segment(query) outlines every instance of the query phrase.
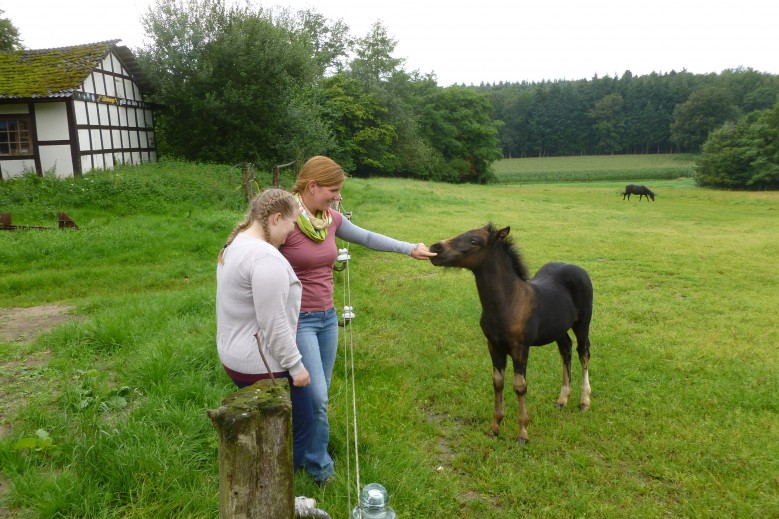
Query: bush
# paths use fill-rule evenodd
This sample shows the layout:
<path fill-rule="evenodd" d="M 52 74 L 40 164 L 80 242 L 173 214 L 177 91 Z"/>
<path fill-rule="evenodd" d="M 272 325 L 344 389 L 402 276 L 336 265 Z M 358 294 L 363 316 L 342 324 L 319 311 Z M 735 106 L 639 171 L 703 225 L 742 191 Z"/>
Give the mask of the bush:
<path fill-rule="evenodd" d="M 702 187 L 712 187 L 736 189 L 753 189 L 758 190 L 779 189 L 779 102 L 773 109 L 769 110 L 752 112 L 735 123 L 727 123 L 711 133 L 703 146 L 703 151 L 698 161 L 694 177 L 697 184 Z"/>

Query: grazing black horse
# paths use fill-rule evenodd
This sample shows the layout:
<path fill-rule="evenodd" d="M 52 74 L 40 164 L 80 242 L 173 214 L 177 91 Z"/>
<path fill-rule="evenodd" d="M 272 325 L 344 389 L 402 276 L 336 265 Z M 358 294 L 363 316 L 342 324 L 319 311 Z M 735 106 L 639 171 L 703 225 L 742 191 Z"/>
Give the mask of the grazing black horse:
<path fill-rule="evenodd" d="M 430 260 L 436 266 L 467 268 L 473 272 L 482 307 L 481 327 L 486 337 L 493 366 L 493 384 L 495 396 L 493 419 L 489 429 L 490 435 L 497 435 L 504 415 L 503 392 L 507 355 L 512 358 L 514 370 L 513 386 L 519 401 L 519 433 L 517 441 L 523 446 L 528 440 L 527 428 L 530 421 L 525 402 L 527 389 L 526 370 L 530 346 L 540 346 L 556 341 L 562 362 L 562 388 L 557 403 L 560 408 L 566 405 L 571 391 L 571 367 L 572 341 L 567 332 L 572 328 L 577 341 L 577 350 L 582 369 L 582 381 L 580 410 L 589 409 L 591 392 L 588 376 L 588 367 L 590 356 L 589 328 L 593 310 L 593 290 L 591 281 L 586 271 L 578 266 L 556 262 L 543 265 L 533 278 L 529 279 L 527 269 L 508 235 L 511 228 L 497 229 L 491 224 L 433 244 L 429 249 L 437 255 Z"/>
<path fill-rule="evenodd" d="M 625 200 L 625 196 L 630 201 L 630 194 L 639 194 L 639 201 L 641 201 L 644 195 L 645 196 L 653 201 L 654 201 L 655 195 L 650 189 L 645 186 L 641 185 L 627 184 L 625 190 L 623 194 L 623 200 Z"/>

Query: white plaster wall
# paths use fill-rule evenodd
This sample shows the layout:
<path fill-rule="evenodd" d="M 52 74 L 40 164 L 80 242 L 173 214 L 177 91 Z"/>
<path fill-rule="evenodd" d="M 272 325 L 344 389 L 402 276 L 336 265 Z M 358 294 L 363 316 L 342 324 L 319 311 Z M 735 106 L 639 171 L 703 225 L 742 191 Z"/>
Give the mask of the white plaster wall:
<path fill-rule="evenodd" d="M 107 129 L 103 129 L 101 132 L 101 136 L 103 144 L 103 149 L 111 149 L 115 147 L 115 145 L 111 139 L 112 135 L 111 131 Z"/>
<path fill-rule="evenodd" d="M 103 144 L 101 140 L 101 131 L 96 129 L 92 129 L 94 130 L 90 130 L 91 134 L 92 144 L 92 150 L 101 150 L 104 148 Z M 81 151 L 90 151 L 90 148 L 81 148 Z"/>
<path fill-rule="evenodd" d="M 115 166 L 114 156 L 111 154 L 104 154 L 103 158 L 105 166 L 105 167 L 109 169 L 113 169 Z"/>
<path fill-rule="evenodd" d="M 55 146 L 40 146 L 39 151 L 42 170 L 45 174 L 53 170 L 57 178 L 72 177 L 74 173 L 72 164 L 71 151 L 69 145 L 57 145 Z"/>
<path fill-rule="evenodd" d="M 98 125 L 98 107 L 96 103 L 87 103 L 88 120 L 88 124 L 93 125 Z"/>
<path fill-rule="evenodd" d="M 92 166 L 91 156 L 82 156 L 81 159 L 81 169 L 82 173 L 85 173 L 93 169 Z"/>
<path fill-rule="evenodd" d="M 0 162 L 0 169 L 2 172 L 2 178 L 7 179 L 17 177 L 29 172 L 35 172 L 35 165 L 33 159 L 15 160 L 2 159 Z"/>
<path fill-rule="evenodd" d="M 76 124 L 86 124 L 87 120 L 87 106 L 86 108 L 87 103 L 82 101 L 74 101 L 74 110 L 75 114 Z"/>
<path fill-rule="evenodd" d="M 116 106 L 109 106 L 108 112 L 109 114 L 109 123 L 111 126 L 115 126 L 119 125 L 119 113 L 120 107 Z"/>
<path fill-rule="evenodd" d="M 112 105 L 103 104 L 101 103 L 97 105 L 98 107 L 99 124 L 104 125 L 109 124 L 109 109 Z"/>
<path fill-rule="evenodd" d="M 79 150 L 90 150 L 90 135 L 89 130 L 81 129 L 78 130 Z"/>
<path fill-rule="evenodd" d="M 35 114 L 37 130 L 37 137 L 39 141 L 58 140 L 69 140 L 69 135 L 67 122 L 66 105 L 63 101 L 62 103 L 40 103 L 35 105 Z"/>

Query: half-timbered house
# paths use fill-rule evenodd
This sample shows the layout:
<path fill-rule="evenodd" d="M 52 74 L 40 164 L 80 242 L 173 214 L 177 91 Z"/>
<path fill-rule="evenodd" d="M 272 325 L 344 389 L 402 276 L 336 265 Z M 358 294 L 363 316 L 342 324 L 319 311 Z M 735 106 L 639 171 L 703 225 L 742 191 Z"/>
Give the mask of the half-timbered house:
<path fill-rule="evenodd" d="M 10 178 L 28 173 L 51 174 L 61 177 L 77 176 L 95 169 L 110 169 L 119 164 L 137 164 L 156 161 L 157 157 L 151 106 L 144 102 L 144 91 L 148 92 L 149 85 L 132 53 L 127 47 L 118 45 L 120 39 L 83 45 L 41 50 L 23 50 L 0 52 L 0 178 Z"/>

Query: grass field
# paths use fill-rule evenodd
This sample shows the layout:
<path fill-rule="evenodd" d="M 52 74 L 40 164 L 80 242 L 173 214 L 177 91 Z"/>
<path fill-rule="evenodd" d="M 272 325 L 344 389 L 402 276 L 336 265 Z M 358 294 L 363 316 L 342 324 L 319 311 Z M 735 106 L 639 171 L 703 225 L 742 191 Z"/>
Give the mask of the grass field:
<path fill-rule="evenodd" d="M 777 289 L 779 194 L 715 191 L 696 188 L 690 178 L 651 181 L 657 202 L 623 201 L 620 192 L 632 174 L 623 179 L 584 183 L 472 186 L 385 179 L 349 179 L 344 190 L 344 204 L 356 224 L 406 241 L 431 243 L 489 222 L 509 227 L 532 273 L 551 260 L 577 263 L 589 271 L 596 289 L 590 379 L 593 391 L 591 411 L 555 408 L 561 372 L 556 346 L 532 349 L 528 369 L 529 445 L 516 445 L 517 398 L 507 390 L 505 421 L 499 439 L 485 435 L 492 413 L 491 364 L 479 325 L 480 307 L 471 272 L 436 267 L 401 256 L 350 246 L 349 299 L 357 315 L 352 325 L 358 414 L 361 483 L 382 482 L 400 518 L 540 518 L 779 517 L 779 326 Z M 219 365 L 214 346 L 214 261 L 222 242 L 241 215 L 240 172 L 229 168 L 163 163 L 88 176 L 78 180 L 0 183 L 0 211 L 10 210 L 19 223 L 46 225 L 63 209 L 82 227 L 79 231 L 0 231 L 0 310 L 54 304 L 68 306 L 75 319 L 30 341 L 0 340 L 0 517 L 218 517 L 217 451 L 215 433 L 205 413 L 235 389 Z M 311 496 L 335 518 L 346 518 L 355 501 L 354 473 L 346 474 L 348 388 L 341 349 L 331 392 L 331 440 L 338 478 L 321 490 L 304 474 L 296 474 L 295 493 Z M 344 305 L 345 272 L 336 275 L 336 308 Z M 581 372 L 574 361 L 572 404 L 577 403 Z"/>
<path fill-rule="evenodd" d="M 669 155 L 651 154 L 649 155 L 629 155 L 554 157 L 506 159 L 496 162 L 493 167 L 498 182 L 510 184 L 609 181 L 666 180 L 692 177 L 696 157 L 689 155 Z"/>

